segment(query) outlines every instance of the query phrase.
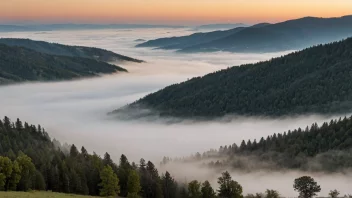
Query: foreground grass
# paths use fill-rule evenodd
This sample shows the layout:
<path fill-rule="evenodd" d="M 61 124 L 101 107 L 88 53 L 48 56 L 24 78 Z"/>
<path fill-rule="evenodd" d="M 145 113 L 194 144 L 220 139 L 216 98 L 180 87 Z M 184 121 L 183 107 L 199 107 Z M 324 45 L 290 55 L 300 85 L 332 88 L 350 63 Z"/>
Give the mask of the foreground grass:
<path fill-rule="evenodd" d="M 41 192 L 38 191 L 34 192 L 0 192 L 0 198 L 97 198 L 99 197 L 86 196 L 70 194 L 59 193 L 49 192 Z"/>

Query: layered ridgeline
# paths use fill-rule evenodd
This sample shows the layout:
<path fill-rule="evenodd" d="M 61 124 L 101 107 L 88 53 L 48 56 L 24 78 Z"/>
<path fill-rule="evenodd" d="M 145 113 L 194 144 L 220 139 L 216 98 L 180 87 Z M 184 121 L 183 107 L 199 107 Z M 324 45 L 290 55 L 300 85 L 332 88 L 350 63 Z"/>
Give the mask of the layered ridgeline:
<path fill-rule="evenodd" d="M 199 161 L 212 162 L 205 165 L 215 168 L 231 167 L 235 169 L 239 169 L 249 171 L 254 171 L 266 169 L 276 170 L 293 170 L 335 172 L 343 171 L 352 168 L 352 117 L 345 118 L 337 120 L 332 120 L 329 122 L 325 122 L 320 126 L 316 123 L 303 129 L 300 128 L 281 133 L 275 134 L 255 140 L 243 140 L 240 145 L 235 144 L 222 146 L 217 150 L 211 150 L 202 154 L 198 153 L 191 157 L 184 159 L 178 159 L 175 161 L 190 162 Z M 164 158 L 163 163 L 168 163 L 170 158 Z"/>
<path fill-rule="evenodd" d="M 230 114 L 241 115 L 272 116 L 293 115 L 313 113 L 329 114 L 340 113 L 350 113 L 352 109 L 352 38 L 342 41 L 313 47 L 278 58 L 272 59 L 268 61 L 234 67 L 212 73 L 207 75 L 169 86 L 157 92 L 151 94 L 119 110 L 114 111 L 114 113 L 123 113 L 136 111 L 137 113 L 144 112 L 149 115 L 150 111 L 140 111 L 141 108 L 151 109 L 153 113 L 163 116 L 171 116 L 185 118 L 213 118 Z"/>
<path fill-rule="evenodd" d="M 68 80 L 86 77 L 93 77 L 102 74 L 111 74 L 117 72 L 124 72 L 128 71 L 120 67 L 103 62 L 95 59 L 67 56 L 52 55 L 39 52 L 22 47 L 13 47 L 6 45 L 0 43 L 0 84 L 8 84 L 17 82 L 36 81 L 49 81 Z"/>
<path fill-rule="evenodd" d="M 113 29 L 134 29 L 155 28 L 184 28 L 184 26 L 164 25 L 159 25 L 137 24 L 74 24 L 71 23 L 67 24 L 31 24 L 25 25 L 27 24 L 9 25 L 1 25 L 0 23 L 0 32 L 17 32 L 22 31 L 20 32 L 27 31 L 48 31 L 69 30 L 92 30 Z"/>
<path fill-rule="evenodd" d="M 155 47 L 163 49 L 176 49 L 182 52 L 197 52 L 218 51 L 243 52 L 271 52 L 289 50 L 297 50 L 318 44 L 331 42 L 347 38 L 347 37 L 352 36 L 352 16 L 346 16 L 339 18 L 319 18 L 309 17 L 287 21 L 275 24 L 259 24 L 251 27 L 241 28 L 236 28 L 231 30 L 206 33 L 199 33 L 188 36 L 167 38 L 164 38 L 153 40 L 137 45 L 139 47 Z"/>
<path fill-rule="evenodd" d="M 234 24 L 229 23 L 225 23 L 223 24 L 211 24 L 201 25 L 194 28 L 196 30 L 218 30 L 225 29 L 223 30 L 230 29 L 231 29 L 239 27 L 247 27 L 248 25 L 241 23 L 232 23 Z"/>
<path fill-rule="evenodd" d="M 163 38 L 152 40 L 136 45 L 136 47 L 154 47 L 162 49 L 181 49 L 200 44 L 204 42 L 205 41 L 210 41 L 218 39 L 229 36 L 234 33 L 236 33 L 246 28 L 244 27 L 238 27 L 229 30 L 219 31 L 210 32 L 204 33 L 197 33 L 187 36 L 165 38 Z"/>
<path fill-rule="evenodd" d="M 78 46 L 71 46 L 54 43 L 50 43 L 42 41 L 36 41 L 28 39 L 4 38 L 0 38 L 0 44 L 5 44 L 9 46 L 14 46 L 23 47 L 39 52 L 52 55 L 76 57 L 95 59 L 101 61 L 108 62 L 119 61 L 117 62 L 126 61 L 139 63 L 143 62 L 143 61 L 115 53 L 114 52 L 98 48 Z"/>

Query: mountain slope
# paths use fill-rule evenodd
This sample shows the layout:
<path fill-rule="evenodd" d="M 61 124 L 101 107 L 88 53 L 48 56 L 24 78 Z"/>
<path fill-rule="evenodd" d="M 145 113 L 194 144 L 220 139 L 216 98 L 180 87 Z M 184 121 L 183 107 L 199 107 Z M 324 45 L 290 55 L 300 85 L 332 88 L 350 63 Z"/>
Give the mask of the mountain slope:
<path fill-rule="evenodd" d="M 265 26 L 258 28 L 247 28 L 242 31 L 220 39 L 183 49 L 181 51 L 185 52 L 198 51 L 213 51 L 222 50 L 236 52 L 268 52 L 288 50 L 295 50 L 319 44 L 340 40 L 352 35 L 352 16 L 345 16 L 347 17 L 335 18 L 320 18 L 308 17 Z"/>
<path fill-rule="evenodd" d="M 68 80 L 77 78 L 98 76 L 100 74 L 109 74 L 121 71 L 122 72 L 128 71 L 120 67 L 96 60 L 87 58 L 60 56 L 46 54 L 34 51 L 26 48 L 18 47 L 11 47 L 6 45 L 0 44 L 0 84 L 4 84 L 27 81 L 47 81 Z"/>
<path fill-rule="evenodd" d="M 186 162 L 199 161 L 203 161 L 213 168 L 231 167 L 243 171 L 255 171 L 268 169 L 277 171 L 284 170 L 294 170 L 334 172 L 343 171 L 352 167 L 352 157 L 351 153 L 352 149 L 352 117 L 345 117 L 337 120 L 333 120 L 326 122 L 319 126 L 316 122 L 304 129 L 300 128 L 259 138 L 250 140 L 242 140 L 241 145 L 234 144 L 222 146 L 217 150 L 212 149 L 202 154 L 198 153 L 182 160 Z M 210 159 L 212 162 L 208 163 Z"/>
<path fill-rule="evenodd" d="M 0 162 L 1 166 L 0 175 L 0 197 L 3 197 L 1 191 L 25 191 L 36 190 L 66 193 L 71 193 L 70 197 L 77 197 L 71 194 L 89 195 L 93 196 L 106 195 L 101 193 L 103 188 L 100 184 L 102 180 L 100 176 L 105 167 L 109 166 L 112 172 L 118 176 L 119 180 L 115 185 L 119 186 L 119 197 L 127 197 L 127 176 L 126 172 L 137 170 L 143 180 L 152 170 L 154 178 L 160 179 L 158 172 L 153 163 L 144 161 L 144 168 L 148 168 L 148 172 L 139 172 L 139 169 L 128 161 L 127 157 L 123 153 L 119 164 L 115 163 L 109 153 L 105 153 L 103 157 L 98 156 L 94 151 L 91 155 L 84 147 L 78 148 L 74 145 L 62 144 L 59 141 L 51 139 L 45 129 L 39 125 L 31 125 L 18 119 L 13 123 L 6 115 L 2 121 L 0 118 Z M 149 183 L 153 182 L 157 179 L 149 179 L 146 183 L 142 183 L 144 191 L 148 190 L 153 193 L 153 189 L 149 188 Z M 67 197 L 63 194 L 46 194 L 42 197 Z M 4 195 L 6 197 L 18 197 L 22 194 L 14 193 L 18 196 Z M 25 196 L 28 197 L 40 197 L 41 193 L 36 196 Z M 146 196 L 141 193 L 144 197 L 155 197 L 153 196 Z M 22 168 L 15 169 L 16 165 Z"/>
<path fill-rule="evenodd" d="M 177 49 L 181 52 L 196 52 L 219 51 L 242 52 L 271 52 L 287 50 L 299 50 L 314 45 L 336 41 L 352 36 L 352 16 L 346 16 L 338 18 L 321 18 L 307 17 L 283 22 L 275 24 L 268 24 L 264 23 L 245 28 L 243 28 L 239 31 L 230 32 L 231 30 L 225 32 L 232 34 L 223 34 L 218 36 L 218 38 L 212 37 L 208 40 L 208 35 L 215 34 L 214 32 L 204 33 L 202 39 L 194 43 L 188 40 L 189 44 L 185 45 L 175 45 L 172 49 Z M 141 44 L 139 46 L 164 48 L 169 45 L 173 45 L 183 38 L 192 38 L 191 36 L 185 37 L 163 38 L 149 41 Z"/>
<path fill-rule="evenodd" d="M 141 63 L 143 61 L 125 56 L 106 50 L 97 48 L 89 47 L 75 46 L 71 46 L 53 43 L 50 43 L 42 41 L 35 41 L 28 39 L 21 39 L 5 38 L 0 39 L 0 43 L 12 46 L 24 47 L 39 52 L 54 55 L 64 56 L 77 57 L 96 59 L 97 60 L 106 62 L 113 61 L 125 61 Z"/>
<path fill-rule="evenodd" d="M 162 38 L 145 42 L 137 45 L 136 47 L 157 47 L 161 49 L 180 49 L 185 48 L 202 43 L 205 41 L 210 41 L 225 37 L 242 30 L 245 28 L 243 27 L 240 27 L 229 30 L 221 31 L 217 31 L 206 33 L 197 33 L 187 36 L 178 37 Z"/>
<path fill-rule="evenodd" d="M 155 93 L 149 95 L 123 109 L 114 112 L 143 108 L 150 108 L 163 115 L 182 117 L 201 117 L 212 118 L 229 114 L 274 116 L 311 113 L 321 113 L 328 114 L 344 112 L 350 112 L 352 108 L 352 38 L 330 44 L 313 47 L 278 58 L 263 62 L 235 67 L 215 72 L 202 77 L 194 78 L 185 82 L 169 86 Z"/>

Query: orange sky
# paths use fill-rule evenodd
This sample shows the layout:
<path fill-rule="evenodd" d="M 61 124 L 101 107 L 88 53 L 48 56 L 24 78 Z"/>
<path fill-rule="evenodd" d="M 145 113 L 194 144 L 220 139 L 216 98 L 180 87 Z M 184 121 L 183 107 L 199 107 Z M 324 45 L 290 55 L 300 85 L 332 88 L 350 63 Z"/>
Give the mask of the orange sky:
<path fill-rule="evenodd" d="M 185 24 L 200 24 L 204 23 L 233 22 L 256 23 L 257 22 L 274 22 L 306 16 L 332 17 L 352 14 L 352 0 L 0 0 L 0 21 L 25 21 L 58 22 L 110 23 L 140 23 Z"/>

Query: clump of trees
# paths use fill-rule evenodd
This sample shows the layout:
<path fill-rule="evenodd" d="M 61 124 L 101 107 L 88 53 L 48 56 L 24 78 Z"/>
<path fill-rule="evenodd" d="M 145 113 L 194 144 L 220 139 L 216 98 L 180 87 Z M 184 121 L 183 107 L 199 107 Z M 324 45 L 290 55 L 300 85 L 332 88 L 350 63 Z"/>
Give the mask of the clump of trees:
<path fill-rule="evenodd" d="M 339 196 L 340 192 L 335 189 L 336 190 L 332 190 L 329 192 L 329 196 L 332 198 L 337 198 Z"/>

